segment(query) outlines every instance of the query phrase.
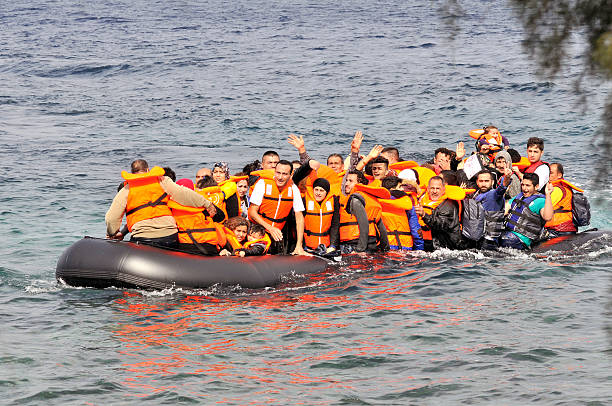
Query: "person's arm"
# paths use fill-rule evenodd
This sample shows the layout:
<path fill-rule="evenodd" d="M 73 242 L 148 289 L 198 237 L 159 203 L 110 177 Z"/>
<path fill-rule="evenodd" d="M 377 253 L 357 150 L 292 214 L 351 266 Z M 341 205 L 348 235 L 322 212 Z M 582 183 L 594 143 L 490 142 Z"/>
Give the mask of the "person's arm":
<path fill-rule="evenodd" d="M 204 207 L 212 218 L 216 213 L 216 209 L 212 202 L 211 202 L 196 192 L 188 188 L 175 184 L 170 178 L 163 176 L 160 180 L 160 184 L 162 188 L 169 196 L 172 200 L 184 206 L 197 207 Z"/>
<path fill-rule="evenodd" d="M 304 139 L 303 141 L 303 136 L 300 135 L 299 137 L 294 134 L 290 134 L 288 138 L 288 142 L 295 147 L 298 151 L 301 165 L 303 166 L 306 163 L 311 160 L 311 159 L 305 148 Z"/>
<path fill-rule="evenodd" d="M 413 240 L 413 250 L 424 250 L 424 241 L 422 235 L 421 227 L 418 221 L 418 217 L 415 211 L 414 206 L 409 212 L 408 218 L 410 230 Z"/>
<path fill-rule="evenodd" d="M 282 241 L 283 238 L 281 230 L 269 224 L 259 215 L 258 211 L 260 206 L 256 204 L 251 203 L 248 210 L 248 215 L 250 220 L 254 222 L 263 226 L 270 235 L 274 241 Z"/>
<path fill-rule="evenodd" d="M 388 234 L 382 218 L 379 220 L 376 225 L 378 229 L 380 234 L 379 249 L 384 252 L 389 251 L 390 246 L 389 248 Z"/>
<path fill-rule="evenodd" d="M 554 188 L 552 184 L 547 184 L 545 191 L 545 203 L 544 208 L 540 210 L 540 215 L 545 221 L 549 221 L 553 218 L 554 212 L 551 196 L 552 192 Z"/>
<path fill-rule="evenodd" d="M 308 255 L 303 249 L 304 224 L 303 211 L 295 211 L 296 229 L 296 245 L 292 255 Z"/>
<path fill-rule="evenodd" d="M 262 203 L 265 190 L 265 183 L 263 179 L 260 179 L 255 185 L 252 192 L 250 200 L 250 205 L 248 209 L 248 216 L 251 221 L 256 223 L 262 225 L 270 235 L 274 241 L 282 241 L 283 237 L 282 235 L 282 231 L 275 227 L 269 224 L 259 215 L 258 211 L 261 204 Z"/>
<path fill-rule="evenodd" d="M 317 169 L 321 164 L 317 161 L 313 160 L 309 160 L 307 163 L 303 164 L 293 173 L 292 180 L 296 185 L 305 178 L 310 175 L 312 171 Z"/>
<path fill-rule="evenodd" d="M 330 227 L 330 246 L 338 249 L 340 240 L 339 235 L 340 211 L 339 196 L 334 196 L 333 201 L 334 207 L 334 211 L 332 215 L 332 219 Z"/>
<path fill-rule="evenodd" d="M 127 204 L 127 199 L 129 191 L 129 185 L 118 191 L 113 200 L 110 207 L 105 215 L 106 233 L 108 237 L 115 237 L 119 230 L 121 226 L 123 217 Z"/>
<path fill-rule="evenodd" d="M 374 159 L 379 156 L 383 149 L 384 149 L 382 145 L 375 145 L 364 159 L 362 160 L 356 165 L 355 169 L 361 171 L 368 163 Z"/>
<path fill-rule="evenodd" d="M 367 248 L 369 236 L 369 223 L 365 207 L 362 201 L 354 195 L 350 200 L 350 206 L 351 214 L 356 217 L 359 229 L 359 236 L 358 243 L 354 251 L 360 252 L 364 252 Z"/>

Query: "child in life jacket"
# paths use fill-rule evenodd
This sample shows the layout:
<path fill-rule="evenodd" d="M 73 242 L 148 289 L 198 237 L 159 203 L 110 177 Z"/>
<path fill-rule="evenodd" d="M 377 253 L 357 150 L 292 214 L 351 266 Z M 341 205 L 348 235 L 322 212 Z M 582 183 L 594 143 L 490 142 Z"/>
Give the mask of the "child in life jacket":
<path fill-rule="evenodd" d="M 258 224 L 251 224 L 249 233 L 247 237 L 247 241 L 242 248 L 235 250 L 234 254 L 241 257 L 248 256 L 254 256 L 265 255 L 270 247 L 271 244 L 271 240 L 264 227 Z"/>
<path fill-rule="evenodd" d="M 227 244 L 219 253 L 220 256 L 229 256 L 238 249 L 243 248 L 243 245 L 247 240 L 249 225 L 248 220 L 240 216 L 229 218 L 224 225 L 224 229 L 226 233 L 227 240 Z"/>

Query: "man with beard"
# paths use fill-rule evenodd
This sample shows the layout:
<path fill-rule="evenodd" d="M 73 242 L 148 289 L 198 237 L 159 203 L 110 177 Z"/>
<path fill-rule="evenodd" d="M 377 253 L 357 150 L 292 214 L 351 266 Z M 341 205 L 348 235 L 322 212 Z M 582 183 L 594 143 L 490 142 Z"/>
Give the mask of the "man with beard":
<path fill-rule="evenodd" d="M 504 229 L 503 223 L 504 217 L 504 208 L 505 200 L 504 196 L 507 188 L 511 181 L 512 170 L 508 167 L 504 169 L 504 181 L 497 188 L 493 189 L 494 183 L 493 174 L 488 170 L 482 170 L 476 176 L 477 190 L 471 198 L 467 198 L 463 201 L 462 224 L 462 234 L 466 248 L 472 248 L 495 249 L 498 245 L 498 240 Z"/>

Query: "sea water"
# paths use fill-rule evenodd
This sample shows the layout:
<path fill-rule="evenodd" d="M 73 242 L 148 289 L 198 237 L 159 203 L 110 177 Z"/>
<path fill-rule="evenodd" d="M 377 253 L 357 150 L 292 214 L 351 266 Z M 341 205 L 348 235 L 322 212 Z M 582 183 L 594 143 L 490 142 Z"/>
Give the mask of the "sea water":
<path fill-rule="evenodd" d="M 276 288 L 250 291 L 238 287 L 200 291 L 171 290 L 159 292 L 77 289 L 55 281 L 55 264 L 61 252 L 84 235 L 105 236 L 104 215 L 121 180 L 120 174 L 134 158 L 146 158 L 151 165 L 171 166 L 180 178 L 194 178 L 196 170 L 224 159 L 234 173 L 270 148 L 291 160 L 298 154 L 285 140 L 290 133 L 303 134 L 310 156 L 323 162 L 329 153 L 347 154 L 355 130 L 364 130 L 364 154 L 375 144 L 398 147 L 403 158 L 425 162 L 439 145 L 453 148 L 461 140 L 472 150 L 468 130 L 493 123 L 524 154 L 526 138 L 537 136 L 545 139 L 545 160 L 563 162 L 567 179 L 586 189 L 592 204 L 592 226 L 611 230 L 610 191 L 607 182 L 593 183 L 602 154 L 595 144 L 608 86 L 590 78 L 582 84 L 588 105 L 581 104 L 573 88 L 583 62 L 584 37 L 574 37 L 566 67 L 555 79 L 542 79 L 521 46 L 525 34 L 510 4 L 504 1 L 464 1 L 458 18 L 445 18 L 438 2 L 422 1 L 179 1 L 10 1 L 0 5 L 0 211 L 0 389 L 3 405 L 151 404 L 304 404 L 308 405 L 505 404 L 603 405 L 612 403 L 610 345 L 610 241 L 603 239 L 572 252 L 542 257 L 508 251 L 502 255 L 452 251 L 376 256 L 315 278 L 288 279 Z"/>

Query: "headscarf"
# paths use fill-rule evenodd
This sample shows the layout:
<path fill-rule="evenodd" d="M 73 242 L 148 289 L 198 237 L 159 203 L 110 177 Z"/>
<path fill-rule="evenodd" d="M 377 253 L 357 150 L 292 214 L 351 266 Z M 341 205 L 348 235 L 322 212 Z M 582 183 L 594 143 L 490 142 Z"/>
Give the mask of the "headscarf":
<path fill-rule="evenodd" d="M 189 188 L 189 189 L 194 190 L 194 185 L 192 180 L 190 179 L 184 178 L 179 180 L 175 183 L 178 185 Z"/>
<path fill-rule="evenodd" d="M 230 173 L 228 163 L 224 161 L 219 161 L 221 162 L 216 162 L 213 167 L 213 172 L 214 170 L 214 168 L 221 168 L 225 174 L 225 178 L 226 180 L 230 178 Z"/>

